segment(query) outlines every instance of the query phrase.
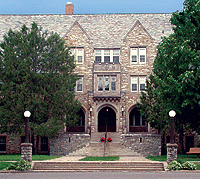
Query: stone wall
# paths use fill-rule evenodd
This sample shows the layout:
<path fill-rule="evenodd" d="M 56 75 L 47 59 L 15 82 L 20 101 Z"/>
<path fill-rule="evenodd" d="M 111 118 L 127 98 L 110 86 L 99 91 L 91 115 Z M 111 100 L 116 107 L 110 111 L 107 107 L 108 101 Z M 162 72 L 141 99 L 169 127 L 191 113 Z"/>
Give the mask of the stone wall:
<path fill-rule="evenodd" d="M 60 155 L 58 156 L 66 155 L 72 152 L 82 148 L 87 145 L 89 144 L 90 140 L 90 135 L 88 134 L 71 134 L 61 133 L 63 134 L 59 134 L 58 136 L 51 139 L 50 140 L 50 155 Z"/>
<path fill-rule="evenodd" d="M 155 156 L 160 156 L 161 154 L 161 135 L 155 134 L 122 134 L 121 140 L 122 144 L 123 145 L 128 148 L 137 152 L 144 156 L 150 156 L 148 155 Z"/>

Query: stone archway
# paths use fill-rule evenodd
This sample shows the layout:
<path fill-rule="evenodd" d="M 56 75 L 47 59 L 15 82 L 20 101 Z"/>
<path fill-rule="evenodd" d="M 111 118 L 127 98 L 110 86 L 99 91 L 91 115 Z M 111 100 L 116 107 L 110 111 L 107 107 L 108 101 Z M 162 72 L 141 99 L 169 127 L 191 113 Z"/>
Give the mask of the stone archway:
<path fill-rule="evenodd" d="M 110 107 L 105 107 L 101 109 L 98 114 L 98 132 L 106 132 L 107 129 L 107 132 L 116 132 L 116 114 L 114 110 Z"/>

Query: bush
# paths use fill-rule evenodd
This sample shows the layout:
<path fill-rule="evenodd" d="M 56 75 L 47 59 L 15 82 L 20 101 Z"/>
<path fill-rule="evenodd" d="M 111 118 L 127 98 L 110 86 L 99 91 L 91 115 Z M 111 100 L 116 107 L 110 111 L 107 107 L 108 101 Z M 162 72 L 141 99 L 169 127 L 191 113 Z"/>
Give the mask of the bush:
<path fill-rule="evenodd" d="M 24 171 L 30 169 L 31 169 L 31 165 L 30 162 L 28 162 L 23 159 L 18 163 L 17 167 L 16 165 L 16 170 L 20 171 Z"/>
<path fill-rule="evenodd" d="M 180 169 L 185 170 L 196 170 L 197 168 L 195 164 L 190 162 L 186 162 L 182 163 L 182 164 L 176 161 L 171 161 L 173 162 L 170 162 L 167 168 L 170 170 L 182 170 Z"/>
<path fill-rule="evenodd" d="M 171 161 L 173 162 L 170 162 L 167 168 L 170 170 L 179 170 L 183 167 L 182 166 L 179 162 L 175 161 Z"/>
<path fill-rule="evenodd" d="M 182 169 L 185 170 L 196 170 L 197 168 L 197 167 L 194 163 L 188 162 L 186 162 L 182 164 Z"/>

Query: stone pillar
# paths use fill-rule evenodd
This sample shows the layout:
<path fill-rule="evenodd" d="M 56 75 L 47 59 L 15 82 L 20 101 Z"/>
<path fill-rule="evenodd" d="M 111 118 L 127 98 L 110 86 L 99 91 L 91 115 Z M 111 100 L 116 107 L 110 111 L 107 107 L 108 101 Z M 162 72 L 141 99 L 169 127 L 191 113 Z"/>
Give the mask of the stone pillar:
<path fill-rule="evenodd" d="M 21 159 L 23 159 L 29 162 L 32 162 L 32 143 L 22 143 L 21 146 Z"/>
<path fill-rule="evenodd" d="M 177 151 L 178 145 L 176 144 L 172 144 L 168 143 L 167 146 L 167 164 L 168 164 L 173 161 L 176 161 L 177 159 Z"/>

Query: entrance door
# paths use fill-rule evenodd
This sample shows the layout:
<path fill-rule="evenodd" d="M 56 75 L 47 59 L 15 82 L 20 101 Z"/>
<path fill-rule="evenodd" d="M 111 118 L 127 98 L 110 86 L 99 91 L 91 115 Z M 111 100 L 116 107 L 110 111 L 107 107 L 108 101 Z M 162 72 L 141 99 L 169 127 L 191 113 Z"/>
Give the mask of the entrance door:
<path fill-rule="evenodd" d="M 115 112 L 112 108 L 108 107 L 105 107 L 99 111 L 98 118 L 98 132 L 106 132 L 106 128 L 107 130 L 107 132 L 116 132 L 116 116 Z"/>

